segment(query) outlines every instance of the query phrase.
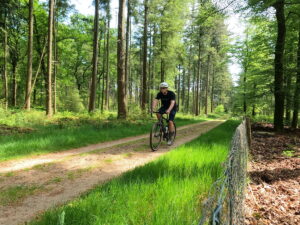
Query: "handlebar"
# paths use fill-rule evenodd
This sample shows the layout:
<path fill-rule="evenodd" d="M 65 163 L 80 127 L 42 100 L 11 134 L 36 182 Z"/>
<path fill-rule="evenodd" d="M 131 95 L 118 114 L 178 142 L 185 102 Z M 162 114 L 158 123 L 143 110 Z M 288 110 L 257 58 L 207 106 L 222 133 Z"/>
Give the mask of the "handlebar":
<path fill-rule="evenodd" d="M 167 114 L 166 112 L 162 113 L 158 111 L 153 111 L 152 113 Z"/>
<path fill-rule="evenodd" d="M 162 115 L 161 118 L 165 120 L 168 120 L 169 118 L 169 114 L 168 114 L 165 112 L 162 113 L 157 111 L 153 111 L 152 113 L 151 111 L 151 117 L 153 117 L 153 113 L 158 113 Z M 163 115 L 165 115 L 166 113 L 167 117 L 168 118 L 163 117 Z"/>

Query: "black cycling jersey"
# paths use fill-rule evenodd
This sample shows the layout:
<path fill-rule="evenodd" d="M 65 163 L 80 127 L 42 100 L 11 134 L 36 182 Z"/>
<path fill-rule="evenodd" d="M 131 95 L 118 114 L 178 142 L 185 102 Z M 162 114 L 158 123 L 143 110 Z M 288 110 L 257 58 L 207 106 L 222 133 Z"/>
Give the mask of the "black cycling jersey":
<path fill-rule="evenodd" d="M 172 100 L 174 100 L 175 102 L 176 98 L 175 93 L 172 91 L 168 91 L 166 95 L 165 95 L 161 92 L 158 93 L 156 97 L 157 100 L 161 100 L 162 104 L 163 107 L 167 109 L 168 109 L 170 105 Z M 176 108 L 176 104 L 175 104 L 172 110 L 174 110 Z"/>

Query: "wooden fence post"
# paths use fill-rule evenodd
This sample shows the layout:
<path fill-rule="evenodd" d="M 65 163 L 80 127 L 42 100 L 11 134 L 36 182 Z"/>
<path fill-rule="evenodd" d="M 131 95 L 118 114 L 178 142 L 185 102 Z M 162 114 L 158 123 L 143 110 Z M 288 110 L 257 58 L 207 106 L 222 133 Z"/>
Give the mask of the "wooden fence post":
<path fill-rule="evenodd" d="M 249 117 L 247 117 L 245 118 L 246 124 L 247 138 L 249 147 L 250 149 L 252 139 L 251 134 L 251 122 Z"/>

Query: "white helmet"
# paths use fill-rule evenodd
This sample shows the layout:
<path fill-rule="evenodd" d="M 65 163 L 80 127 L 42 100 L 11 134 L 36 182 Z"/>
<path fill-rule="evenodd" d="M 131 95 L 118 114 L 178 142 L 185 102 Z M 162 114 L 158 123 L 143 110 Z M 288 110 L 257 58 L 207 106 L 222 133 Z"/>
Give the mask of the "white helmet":
<path fill-rule="evenodd" d="M 162 82 L 161 84 L 160 82 L 159 88 L 168 88 L 169 86 L 166 82 Z"/>

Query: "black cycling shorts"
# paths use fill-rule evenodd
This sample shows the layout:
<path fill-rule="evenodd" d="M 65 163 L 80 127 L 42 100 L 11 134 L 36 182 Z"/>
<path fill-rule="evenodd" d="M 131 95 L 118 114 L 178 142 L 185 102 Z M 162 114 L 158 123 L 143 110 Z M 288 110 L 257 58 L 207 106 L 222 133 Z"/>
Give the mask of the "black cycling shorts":
<path fill-rule="evenodd" d="M 174 110 L 175 106 L 171 111 L 169 115 L 169 119 L 170 121 L 174 121 L 176 113 L 176 109 L 175 108 Z M 162 106 L 163 107 L 159 108 L 158 112 L 161 114 L 164 114 L 167 110 L 168 109 Z"/>

